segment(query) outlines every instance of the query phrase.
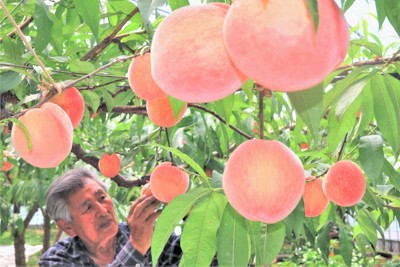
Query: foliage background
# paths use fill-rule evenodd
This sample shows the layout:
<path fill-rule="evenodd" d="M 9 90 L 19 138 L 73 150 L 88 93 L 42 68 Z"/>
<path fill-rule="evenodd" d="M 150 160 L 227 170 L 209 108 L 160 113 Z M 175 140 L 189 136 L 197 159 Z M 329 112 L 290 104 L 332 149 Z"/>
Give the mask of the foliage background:
<path fill-rule="evenodd" d="M 351 42 L 345 62 L 319 85 L 305 91 L 287 94 L 260 88 L 250 80 L 236 93 L 222 100 L 206 104 L 190 104 L 182 121 L 174 127 L 163 129 L 156 126 L 147 118 L 144 103 L 129 87 L 126 75 L 130 59 L 149 47 L 156 27 L 169 12 L 189 4 L 189 0 L 149 1 L 100 0 L 24 1 L 3 1 L 55 82 L 74 83 L 83 95 L 86 105 L 85 116 L 79 127 L 74 130 L 74 143 L 70 156 L 56 169 L 37 169 L 17 157 L 9 160 L 16 165 L 10 172 L 0 172 L 0 233 L 11 229 L 16 237 L 24 237 L 24 230 L 29 222 L 20 216 L 18 207 L 27 206 L 32 211 L 40 210 L 45 214 L 44 199 L 47 188 L 54 178 L 73 166 L 82 165 L 96 170 L 98 158 L 105 152 L 117 152 L 122 159 L 122 171 L 114 180 L 104 179 L 108 184 L 120 219 L 124 220 L 129 203 L 138 196 L 138 187 L 146 182 L 151 171 L 159 162 L 173 159 L 175 163 L 185 165 L 191 177 L 191 190 L 167 205 L 157 223 L 152 249 L 155 259 L 167 237 L 188 211 L 192 210 L 182 229 L 182 244 L 184 251 L 184 266 L 205 265 L 217 251 L 222 265 L 243 265 L 257 258 L 257 265 L 269 264 L 282 249 L 285 240 L 297 247 L 308 246 L 315 250 L 328 263 L 332 226 L 338 226 L 339 253 L 346 265 L 351 265 L 355 251 L 364 261 L 368 251 L 375 249 L 378 238 L 384 238 L 384 232 L 399 215 L 400 199 L 400 177 L 398 156 L 400 151 L 400 89 L 399 40 L 389 44 L 384 43 L 379 35 L 369 32 L 368 20 L 351 27 Z M 308 175 L 323 176 L 333 163 L 341 159 L 349 159 L 359 164 L 367 176 L 368 187 L 363 200 L 354 207 L 342 208 L 332 205 L 318 218 L 305 218 L 302 203 L 283 221 L 271 226 L 245 220 L 231 208 L 221 190 L 221 179 L 225 163 L 232 151 L 241 143 L 251 138 L 277 139 L 289 147 L 300 157 Z M 4 12 L 0 12 L 0 88 L 1 106 L 0 121 L 1 149 L 13 152 L 9 132 L 12 122 L 22 110 L 40 104 L 40 86 L 49 82 L 38 63 L 18 36 Z M 385 22 L 400 35 L 400 2 L 396 0 L 375 0 L 376 20 L 380 27 Z M 345 13 L 354 3 L 366 0 L 340 0 L 339 4 Z M 212 180 L 205 175 L 206 168 L 213 170 Z"/>

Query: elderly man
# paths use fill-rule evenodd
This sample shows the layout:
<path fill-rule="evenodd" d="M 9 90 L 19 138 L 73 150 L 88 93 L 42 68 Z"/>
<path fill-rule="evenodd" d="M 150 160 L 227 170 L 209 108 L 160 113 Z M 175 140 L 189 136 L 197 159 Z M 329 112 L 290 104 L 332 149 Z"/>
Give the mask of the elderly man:
<path fill-rule="evenodd" d="M 43 254 L 39 262 L 39 266 L 151 266 L 151 258 L 150 249 L 154 223 L 161 211 L 155 211 L 159 203 L 154 197 L 144 195 L 137 199 L 131 206 L 126 222 L 118 223 L 112 200 L 108 194 L 107 189 L 100 179 L 93 173 L 85 169 L 74 169 L 67 172 L 54 181 L 49 190 L 46 201 L 47 212 L 56 223 L 69 237 L 57 243 Z M 179 245 L 179 236 L 172 235 L 159 259 L 158 266 L 178 266 L 182 252 Z"/>

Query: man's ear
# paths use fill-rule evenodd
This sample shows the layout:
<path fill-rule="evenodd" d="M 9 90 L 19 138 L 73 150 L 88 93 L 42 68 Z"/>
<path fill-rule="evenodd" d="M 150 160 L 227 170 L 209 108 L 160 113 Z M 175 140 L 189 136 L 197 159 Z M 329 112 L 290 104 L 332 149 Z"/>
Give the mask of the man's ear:
<path fill-rule="evenodd" d="M 66 220 L 60 219 L 61 220 L 57 220 L 56 223 L 61 230 L 62 230 L 70 236 L 73 237 L 77 236 L 77 234 L 74 229 L 71 223 L 72 222 L 70 222 Z"/>

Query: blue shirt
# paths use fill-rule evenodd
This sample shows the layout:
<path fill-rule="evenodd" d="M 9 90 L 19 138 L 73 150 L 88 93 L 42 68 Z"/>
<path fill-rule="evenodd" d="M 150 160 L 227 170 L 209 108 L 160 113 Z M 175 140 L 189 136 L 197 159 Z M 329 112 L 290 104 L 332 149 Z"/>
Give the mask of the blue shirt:
<path fill-rule="evenodd" d="M 66 266 L 70 267 L 81 266 L 98 266 L 90 257 L 85 246 L 79 237 L 68 237 L 57 243 L 48 249 L 42 256 L 39 261 L 39 266 Z M 130 234 L 128 226 L 126 222 L 119 224 L 119 229 L 117 235 L 117 239 L 116 256 L 114 260 L 109 266 L 132 266 L 136 267 L 143 266 L 152 266 L 150 249 L 144 256 L 134 248 L 129 240 Z M 182 255 L 182 251 L 180 247 L 180 236 L 172 234 L 165 247 L 164 251 L 160 256 L 157 266 L 178 266 Z"/>

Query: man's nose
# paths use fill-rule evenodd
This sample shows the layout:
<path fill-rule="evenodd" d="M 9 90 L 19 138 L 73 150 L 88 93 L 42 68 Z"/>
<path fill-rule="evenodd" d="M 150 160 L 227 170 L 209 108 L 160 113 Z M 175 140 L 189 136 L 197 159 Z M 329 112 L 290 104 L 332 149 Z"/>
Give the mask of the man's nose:
<path fill-rule="evenodd" d="M 107 209 L 106 206 L 101 203 L 97 203 L 96 206 L 96 210 L 97 208 L 98 215 L 105 215 L 107 213 Z"/>

